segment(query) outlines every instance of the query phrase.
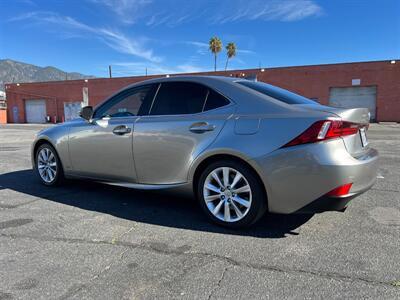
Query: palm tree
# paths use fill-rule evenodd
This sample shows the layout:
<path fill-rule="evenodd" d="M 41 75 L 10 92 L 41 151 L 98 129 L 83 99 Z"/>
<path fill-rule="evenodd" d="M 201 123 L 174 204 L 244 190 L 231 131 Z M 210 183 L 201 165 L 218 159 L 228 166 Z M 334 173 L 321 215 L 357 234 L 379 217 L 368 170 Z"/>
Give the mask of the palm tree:
<path fill-rule="evenodd" d="M 225 72 L 227 69 L 229 59 L 233 58 L 236 54 L 236 47 L 235 43 L 231 42 L 229 43 L 228 43 L 226 47 L 227 53 L 227 58 L 225 68 Z"/>
<path fill-rule="evenodd" d="M 217 58 L 217 54 L 222 50 L 222 43 L 220 39 L 217 37 L 215 36 L 211 38 L 209 42 L 209 49 L 214 55 L 214 71 L 216 71 Z"/>

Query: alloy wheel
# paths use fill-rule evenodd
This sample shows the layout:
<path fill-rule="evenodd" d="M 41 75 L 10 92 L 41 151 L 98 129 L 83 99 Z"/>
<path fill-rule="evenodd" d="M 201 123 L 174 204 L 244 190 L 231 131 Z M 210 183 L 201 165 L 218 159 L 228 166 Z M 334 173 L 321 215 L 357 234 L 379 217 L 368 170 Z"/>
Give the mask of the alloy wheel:
<path fill-rule="evenodd" d="M 252 193 L 251 188 L 245 176 L 233 168 L 229 167 L 219 167 L 212 171 L 207 177 L 204 183 L 203 192 L 204 200 L 209 211 L 217 218 L 225 222 L 235 222 L 244 218 L 251 208 L 252 198 Z"/>
<path fill-rule="evenodd" d="M 55 180 L 57 173 L 58 170 L 57 163 L 55 155 L 50 148 L 42 148 L 39 152 L 37 156 L 37 165 L 39 174 L 42 180 L 47 183 L 51 183 Z"/>

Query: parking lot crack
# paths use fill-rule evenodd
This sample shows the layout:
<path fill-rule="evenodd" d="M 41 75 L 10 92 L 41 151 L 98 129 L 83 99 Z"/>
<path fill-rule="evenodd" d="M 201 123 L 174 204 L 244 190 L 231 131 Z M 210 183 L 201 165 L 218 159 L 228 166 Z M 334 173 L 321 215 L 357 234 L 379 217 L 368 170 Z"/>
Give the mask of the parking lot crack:
<path fill-rule="evenodd" d="M 126 231 L 119 235 L 119 236 L 112 238 L 111 243 L 111 244 L 115 244 L 120 239 L 127 234 L 133 230 L 137 227 L 137 223 L 134 223 L 134 225 Z"/>
<path fill-rule="evenodd" d="M 209 294 L 207 299 L 210 300 L 211 300 L 214 295 L 221 286 L 221 284 L 225 276 L 225 275 L 229 268 L 229 266 L 226 266 L 223 271 L 217 283 L 211 291 L 210 294 Z"/>
<path fill-rule="evenodd" d="M 296 275 L 301 274 L 320 277 L 323 278 L 350 281 L 360 281 L 368 284 L 379 285 L 383 285 L 394 288 L 391 282 L 387 282 L 363 277 L 356 277 L 349 275 L 342 274 L 334 272 L 325 272 L 301 269 L 292 269 L 281 266 L 275 266 L 239 261 L 232 259 L 232 258 L 217 254 L 204 252 L 184 252 L 171 248 L 166 248 L 162 249 L 145 243 L 138 244 L 115 240 L 114 243 L 112 241 L 98 240 L 89 240 L 74 238 L 51 237 L 41 236 L 34 236 L 11 234 L 1 233 L 0 237 L 4 237 L 16 239 L 31 239 L 41 241 L 55 242 L 78 243 L 99 245 L 97 244 L 108 245 L 118 247 L 126 247 L 129 249 L 137 249 L 165 255 L 184 256 L 198 257 L 203 258 L 212 258 L 220 261 L 224 261 L 232 266 L 236 266 L 264 271 L 287 273 Z M 222 282 L 223 277 L 221 279 Z"/>
<path fill-rule="evenodd" d="M 130 248 L 127 248 L 118 255 L 116 259 L 108 264 L 97 273 L 90 278 L 89 280 L 84 283 L 78 285 L 74 285 L 63 295 L 58 300 L 62 300 L 70 298 L 76 295 L 81 291 L 87 287 L 90 283 L 98 278 L 111 269 L 118 261 L 122 260 L 122 259 L 124 255 L 129 249 Z"/>

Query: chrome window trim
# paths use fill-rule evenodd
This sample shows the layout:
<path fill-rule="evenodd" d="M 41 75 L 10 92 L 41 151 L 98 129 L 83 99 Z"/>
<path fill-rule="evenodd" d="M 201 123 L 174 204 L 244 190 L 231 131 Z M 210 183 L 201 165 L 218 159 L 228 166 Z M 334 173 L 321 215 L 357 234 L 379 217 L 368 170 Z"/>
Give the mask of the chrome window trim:
<path fill-rule="evenodd" d="M 203 104 L 202 111 L 203 113 L 207 102 L 210 91 L 209 87 L 207 90 L 207 93 Z"/>
<path fill-rule="evenodd" d="M 162 84 L 163 83 L 158 83 L 158 87 L 157 88 L 156 93 L 155 93 L 153 98 L 152 101 L 150 108 L 147 114 L 147 115 L 151 115 L 151 111 L 153 107 L 154 103 L 159 91 Z"/>

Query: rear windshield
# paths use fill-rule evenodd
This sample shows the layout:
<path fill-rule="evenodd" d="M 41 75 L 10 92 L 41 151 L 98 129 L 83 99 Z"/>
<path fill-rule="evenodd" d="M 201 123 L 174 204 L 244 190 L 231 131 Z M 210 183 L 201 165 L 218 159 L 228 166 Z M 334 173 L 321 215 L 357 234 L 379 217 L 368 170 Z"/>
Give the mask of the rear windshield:
<path fill-rule="evenodd" d="M 237 83 L 247 87 L 263 94 L 284 102 L 288 104 L 315 104 L 318 103 L 309 99 L 281 88 L 261 82 L 247 81 L 237 81 Z"/>

